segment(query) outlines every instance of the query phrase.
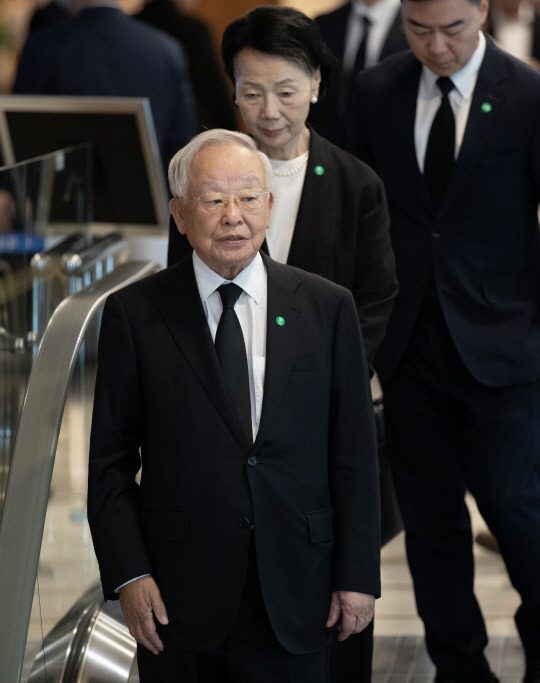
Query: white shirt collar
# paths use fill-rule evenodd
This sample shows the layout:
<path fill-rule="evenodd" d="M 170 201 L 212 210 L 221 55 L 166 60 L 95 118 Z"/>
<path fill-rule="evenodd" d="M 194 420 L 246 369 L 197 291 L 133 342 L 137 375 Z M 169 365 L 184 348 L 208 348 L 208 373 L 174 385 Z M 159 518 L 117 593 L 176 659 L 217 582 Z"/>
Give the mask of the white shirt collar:
<path fill-rule="evenodd" d="M 486 44 L 486 40 L 483 32 L 479 32 L 479 40 L 477 48 L 465 66 L 459 71 L 451 75 L 451 79 L 454 84 L 455 88 L 464 99 L 470 98 L 474 89 L 476 83 L 478 72 L 485 54 Z M 436 83 L 439 76 L 431 71 L 428 67 L 423 66 L 422 77 L 426 88 L 426 92 L 435 95 L 441 95 Z"/>
<path fill-rule="evenodd" d="M 401 3 L 401 0 L 380 0 L 371 6 L 366 5 L 362 0 L 353 0 L 353 12 L 360 18 L 366 17 L 374 24 L 382 23 L 388 21 L 395 16 Z"/>
<path fill-rule="evenodd" d="M 261 255 L 258 252 L 252 262 L 237 275 L 233 282 L 242 288 L 246 294 L 253 298 L 256 304 L 259 304 L 264 296 L 266 271 Z M 203 303 L 213 294 L 220 285 L 230 281 L 225 279 L 205 264 L 199 256 L 193 250 L 193 265 L 197 284 L 200 296 Z"/>

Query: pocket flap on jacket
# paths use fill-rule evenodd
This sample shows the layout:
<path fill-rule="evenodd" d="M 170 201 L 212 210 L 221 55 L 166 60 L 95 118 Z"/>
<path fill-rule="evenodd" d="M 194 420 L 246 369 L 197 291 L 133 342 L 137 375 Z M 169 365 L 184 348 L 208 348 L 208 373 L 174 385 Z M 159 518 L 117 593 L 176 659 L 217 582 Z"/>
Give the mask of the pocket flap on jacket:
<path fill-rule="evenodd" d="M 321 543 L 333 541 L 332 509 L 321 511 L 308 513 L 308 519 L 310 540 L 315 543 Z"/>

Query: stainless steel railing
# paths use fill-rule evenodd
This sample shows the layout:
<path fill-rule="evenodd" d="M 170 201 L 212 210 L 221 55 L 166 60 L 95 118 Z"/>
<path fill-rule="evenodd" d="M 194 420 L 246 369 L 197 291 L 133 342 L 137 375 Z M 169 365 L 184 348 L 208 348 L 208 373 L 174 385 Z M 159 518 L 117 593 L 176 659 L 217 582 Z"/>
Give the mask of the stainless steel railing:
<path fill-rule="evenodd" d="M 0 682 L 18 683 L 21 676 L 46 512 L 59 432 L 68 388 L 79 349 L 86 329 L 98 313 L 103 302 L 110 293 L 159 269 L 158 265 L 152 262 L 129 262 L 123 264 L 92 286 L 65 299 L 55 311 L 45 332 L 33 363 L 19 420 L 7 485 L 0 527 Z"/>

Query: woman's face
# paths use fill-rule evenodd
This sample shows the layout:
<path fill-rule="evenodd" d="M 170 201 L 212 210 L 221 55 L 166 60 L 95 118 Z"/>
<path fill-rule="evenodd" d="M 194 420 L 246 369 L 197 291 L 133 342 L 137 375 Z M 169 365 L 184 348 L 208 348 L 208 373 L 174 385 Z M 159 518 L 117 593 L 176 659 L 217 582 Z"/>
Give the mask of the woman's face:
<path fill-rule="evenodd" d="M 268 156 L 275 159 L 292 159 L 307 151 L 309 142 L 309 133 L 305 123 L 308 115 L 311 99 L 314 95 L 318 96 L 320 77 L 319 70 L 312 75 L 295 62 L 249 48 L 244 48 L 234 58 L 234 67 L 236 100 L 248 132 L 254 137 Z"/>

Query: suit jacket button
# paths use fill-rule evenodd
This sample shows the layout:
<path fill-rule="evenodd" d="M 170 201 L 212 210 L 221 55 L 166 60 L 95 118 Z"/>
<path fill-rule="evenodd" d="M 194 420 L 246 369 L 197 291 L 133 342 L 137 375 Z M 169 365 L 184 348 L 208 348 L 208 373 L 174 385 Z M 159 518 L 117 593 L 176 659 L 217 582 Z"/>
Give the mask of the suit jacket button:
<path fill-rule="evenodd" d="M 249 458 L 248 461 L 247 461 L 250 466 L 255 466 L 257 463 L 257 458 L 253 456 Z"/>
<path fill-rule="evenodd" d="M 240 518 L 238 523 L 241 528 L 246 528 L 250 527 L 251 523 L 249 519 L 247 517 L 243 517 L 241 518 Z"/>

